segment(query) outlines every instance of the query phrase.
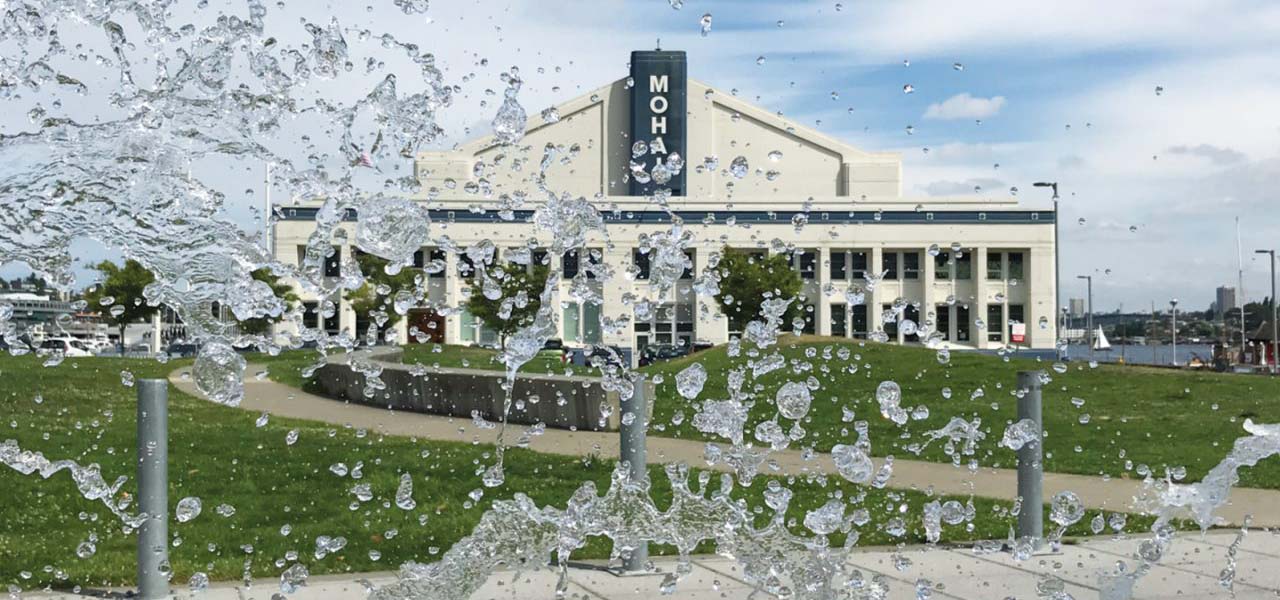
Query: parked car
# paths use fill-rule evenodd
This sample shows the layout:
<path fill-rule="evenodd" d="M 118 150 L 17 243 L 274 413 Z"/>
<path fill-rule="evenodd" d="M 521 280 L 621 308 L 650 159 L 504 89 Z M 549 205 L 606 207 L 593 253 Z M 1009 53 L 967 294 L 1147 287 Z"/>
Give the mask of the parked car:
<path fill-rule="evenodd" d="M 559 339 L 549 339 L 544 343 L 543 348 L 539 351 L 538 356 L 544 358 L 552 358 L 561 362 L 565 362 L 566 353 L 563 341 Z"/>
<path fill-rule="evenodd" d="M 645 366 L 660 361 L 670 360 L 676 358 L 682 357 L 690 354 L 691 349 L 688 345 L 660 344 L 649 344 L 641 351 L 639 359 L 639 366 Z"/>
<path fill-rule="evenodd" d="M 169 345 L 166 350 L 167 354 L 174 357 L 193 357 L 198 355 L 201 345 L 193 341 L 187 341 L 183 340 L 174 342 Z"/>
<path fill-rule="evenodd" d="M 71 338 L 47 338 L 40 344 L 39 351 L 40 354 L 51 354 L 59 351 L 64 357 L 90 357 L 95 355 L 82 341 Z"/>
<path fill-rule="evenodd" d="M 615 346 L 593 346 L 587 350 L 586 357 L 587 363 L 591 365 L 593 357 L 599 356 L 605 364 L 622 367 L 630 359 L 629 350 L 624 351 L 622 348 Z"/>

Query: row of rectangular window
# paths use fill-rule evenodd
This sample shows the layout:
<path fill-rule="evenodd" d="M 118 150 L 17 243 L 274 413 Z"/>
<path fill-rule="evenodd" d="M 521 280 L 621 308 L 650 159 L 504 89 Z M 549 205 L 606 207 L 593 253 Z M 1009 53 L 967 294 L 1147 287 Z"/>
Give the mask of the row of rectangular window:
<path fill-rule="evenodd" d="M 869 306 L 839 303 L 829 305 L 830 330 L 832 336 L 864 338 L 870 333 Z M 1002 341 L 1004 331 L 1007 327 L 1012 337 L 1012 323 L 1024 323 L 1025 307 L 1020 304 L 990 304 L 987 309 L 987 316 L 984 324 L 988 341 Z M 951 306 L 939 305 L 936 312 L 935 329 L 947 341 L 970 342 L 970 308 L 959 304 L 954 307 L 958 326 L 955 339 L 951 339 Z M 891 338 L 897 338 L 899 320 L 909 320 L 920 324 L 918 308 L 910 304 L 905 307 L 900 316 L 891 319 L 881 318 L 883 331 Z M 893 304 L 883 304 L 881 316 L 894 313 Z M 906 334 L 904 341 L 919 341 L 918 335 Z"/>
<path fill-rule="evenodd" d="M 833 250 L 830 255 L 829 274 L 831 281 L 863 280 L 868 272 L 869 252 L 856 250 Z M 917 280 L 920 276 L 920 252 L 887 251 L 882 254 L 882 270 L 885 280 Z M 993 251 L 987 253 L 987 280 L 1021 280 L 1024 274 L 1024 253 Z M 966 252 L 956 253 L 944 251 L 935 256 L 935 278 L 939 280 L 952 280 L 963 280 L 972 279 L 972 255 Z M 439 248 L 418 250 L 413 257 L 413 267 L 426 270 L 430 278 L 445 278 L 446 252 Z M 806 281 L 815 279 L 817 271 L 817 251 L 795 251 L 792 256 L 792 265 Z M 569 279 L 576 277 L 581 267 L 577 249 L 563 254 L 561 262 L 562 278 Z M 647 280 L 650 276 L 650 254 L 633 249 L 632 259 L 637 271 L 637 280 Z M 341 248 L 336 246 L 324 262 L 324 277 L 340 277 Z M 459 273 L 468 278 L 474 270 L 473 260 L 466 254 L 459 254 Z M 532 264 L 547 264 L 547 250 L 536 249 L 531 252 Z M 599 265 L 602 258 L 600 249 L 588 249 L 588 259 L 591 265 Z M 694 271 L 691 265 L 682 274 L 682 279 L 692 279 Z M 690 265 L 694 264 L 694 252 L 687 250 Z M 594 279 L 594 269 L 587 269 L 586 278 Z M 305 246 L 299 246 L 300 257 L 305 251 Z"/>

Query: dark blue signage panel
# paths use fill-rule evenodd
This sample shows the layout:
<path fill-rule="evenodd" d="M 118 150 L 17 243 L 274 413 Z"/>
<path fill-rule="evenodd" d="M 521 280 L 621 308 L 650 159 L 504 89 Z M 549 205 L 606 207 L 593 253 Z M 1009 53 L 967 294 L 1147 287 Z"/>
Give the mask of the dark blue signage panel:
<path fill-rule="evenodd" d="M 685 51 L 635 51 L 631 53 L 631 74 L 633 85 L 631 92 L 631 143 L 642 141 L 648 145 L 649 153 L 631 159 L 645 164 L 644 172 L 652 174 L 655 166 L 660 162 L 665 163 L 672 153 L 678 153 L 682 160 L 688 161 L 686 153 L 687 91 L 687 64 Z M 683 169 L 663 185 L 651 179 L 644 184 L 631 177 L 629 191 L 631 196 L 649 196 L 659 187 L 670 188 L 672 196 L 685 196 L 685 173 Z"/>

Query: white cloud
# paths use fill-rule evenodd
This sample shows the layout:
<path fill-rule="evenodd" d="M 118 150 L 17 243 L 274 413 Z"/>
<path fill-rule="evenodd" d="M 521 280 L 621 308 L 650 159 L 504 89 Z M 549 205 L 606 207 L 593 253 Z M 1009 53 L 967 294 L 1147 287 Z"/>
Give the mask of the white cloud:
<path fill-rule="evenodd" d="M 940 103 L 933 103 L 927 109 L 924 115 L 924 119 L 938 119 L 942 120 L 963 119 L 982 119 L 996 115 L 1004 105 L 1006 100 L 1003 96 L 994 96 L 990 98 L 975 97 L 966 92 L 955 95 Z"/>

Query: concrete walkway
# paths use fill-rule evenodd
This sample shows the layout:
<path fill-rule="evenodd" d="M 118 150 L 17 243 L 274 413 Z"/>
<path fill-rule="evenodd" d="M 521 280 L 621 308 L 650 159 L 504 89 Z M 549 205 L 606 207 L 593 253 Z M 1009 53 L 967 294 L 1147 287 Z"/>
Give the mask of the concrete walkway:
<path fill-rule="evenodd" d="M 1018 564 L 1007 554 L 976 554 L 967 548 L 905 548 L 900 553 L 879 547 L 854 554 L 849 562 L 868 582 L 878 577 L 888 584 L 887 600 L 916 600 L 918 580 L 929 580 L 934 600 L 986 600 L 1002 598 L 1035 599 L 1043 576 L 1054 575 L 1065 583 L 1064 591 L 1079 600 L 1099 598 L 1098 573 L 1114 571 L 1117 561 L 1125 561 L 1131 570 L 1135 564 L 1132 556 L 1141 538 L 1093 538 L 1076 545 L 1064 546 L 1060 554 L 1038 556 Z M 660 595 L 661 574 L 619 576 L 598 569 L 572 568 L 568 598 L 587 600 L 635 600 L 660 597 L 681 600 L 766 600 L 775 596 L 752 592 L 734 561 L 716 556 L 694 558 L 693 571 L 669 597 Z M 1181 533 L 1161 563 L 1135 585 L 1133 600 L 1231 598 L 1230 592 L 1218 582 L 1220 573 L 1228 564 L 1228 549 L 1236 536 L 1235 532 Z M 1280 534 L 1252 530 L 1238 547 L 1234 599 L 1259 600 L 1280 594 Z M 556 572 L 548 568 L 535 571 L 501 571 L 493 573 L 471 600 L 519 600 L 555 598 Z M 366 598 L 370 586 L 382 586 L 394 580 L 392 572 L 312 577 L 303 588 L 287 597 L 293 600 L 356 600 Z M 241 582 L 216 583 L 196 595 L 175 585 L 175 597 L 205 600 L 268 600 L 280 592 L 277 580 L 263 579 L 246 588 Z M 66 593 L 25 593 L 22 598 L 43 600 L 84 598 Z M 673 571 L 672 559 L 656 559 L 655 564 L 661 573 Z M 894 561 L 900 555 L 912 563 L 904 567 Z"/>
<path fill-rule="evenodd" d="M 470 420 L 377 408 L 318 396 L 265 379 L 245 378 L 245 396 L 239 408 L 285 417 L 319 421 L 393 435 L 445 441 L 495 443 L 498 428 L 477 428 Z M 948 495 L 974 495 L 1011 500 L 1016 496 L 1016 470 L 983 468 L 974 473 L 947 463 L 895 459 L 890 488 L 932 490 Z M 1133 499 L 1142 489 L 1141 481 L 1055 473 L 1044 474 L 1044 499 L 1067 489 L 1076 493 L 1088 508 L 1132 512 Z M 577 456 L 593 454 L 615 458 L 619 453 L 619 435 L 615 432 L 568 431 L 548 428 L 540 435 L 532 436 L 527 447 L 538 452 Z M 1239 526 L 1249 514 L 1255 527 L 1280 527 L 1280 491 L 1245 488 L 1232 489 L 1229 503 L 1217 513 L 1230 524 Z M 819 454 L 807 461 L 798 450 L 773 452 L 761 470 L 763 475 L 836 474 L 836 469 L 828 454 Z M 705 442 L 648 436 L 649 462 L 685 462 L 692 466 L 705 466 L 704 454 Z M 191 380 L 187 367 L 171 373 L 170 381 L 183 392 L 203 398 Z M 506 439 L 510 444 L 521 438 L 528 427 L 509 424 Z M 267 370 L 263 365 L 249 365 L 248 374 Z"/>

